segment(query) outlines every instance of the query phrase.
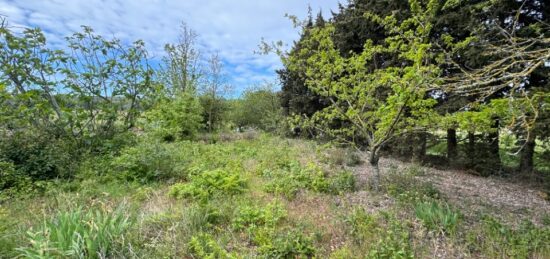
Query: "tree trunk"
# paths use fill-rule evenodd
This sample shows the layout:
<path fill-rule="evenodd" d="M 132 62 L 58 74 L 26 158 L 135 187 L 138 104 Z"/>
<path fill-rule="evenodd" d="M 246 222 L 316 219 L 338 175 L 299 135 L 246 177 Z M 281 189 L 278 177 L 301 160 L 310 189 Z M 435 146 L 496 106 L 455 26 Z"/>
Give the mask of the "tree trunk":
<path fill-rule="evenodd" d="M 468 167 L 471 168 L 475 165 L 475 133 L 473 132 L 468 132 L 468 145 L 467 147 Z"/>
<path fill-rule="evenodd" d="M 457 140 L 456 129 L 447 129 L 447 158 L 449 162 L 449 164 L 453 164 L 454 160 L 456 159 L 457 153 Z"/>
<path fill-rule="evenodd" d="M 422 162 L 424 159 L 426 154 L 427 138 L 427 134 L 426 132 L 422 132 L 415 135 L 415 147 L 413 151 L 413 162 Z"/>
<path fill-rule="evenodd" d="M 536 135 L 532 132 L 531 132 L 527 134 L 527 135 L 520 154 L 520 165 L 519 169 L 522 174 L 530 174 L 533 172 L 534 166 L 533 158 L 534 156 L 534 152 L 536 144 L 535 139 L 536 139 Z"/>
<path fill-rule="evenodd" d="M 497 171 L 500 172 L 501 166 L 500 152 L 499 145 L 499 119 L 495 117 L 492 127 L 494 131 L 488 134 L 489 146 L 489 152 L 488 157 L 490 161 L 488 161 L 491 168 L 496 168 Z"/>
<path fill-rule="evenodd" d="M 379 160 L 379 155 L 378 155 L 376 150 L 372 150 L 369 157 L 369 163 L 371 167 L 373 174 L 373 186 L 376 191 L 378 191 L 380 186 L 380 179 Z"/>

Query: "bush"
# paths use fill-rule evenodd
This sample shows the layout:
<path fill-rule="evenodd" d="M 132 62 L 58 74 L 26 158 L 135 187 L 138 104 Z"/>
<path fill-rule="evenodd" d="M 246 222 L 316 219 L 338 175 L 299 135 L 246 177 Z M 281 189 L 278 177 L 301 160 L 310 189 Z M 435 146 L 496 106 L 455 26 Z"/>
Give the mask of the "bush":
<path fill-rule="evenodd" d="M 193 139 L 201 127 L 202 115 L 202 107 L 196 96 L 192 93 L 188 92 L 178 94 L 174 99 L 166 99 L 159 101 L 155 107 L 143 115 L 145 119 L 144 128 L 147 133 L 150 133 L 157 138 L 167 141 L 173 141 L 179 139 Z"/>
<path fill-rule="evenodd" d="M 164 180 L 177 177 L 186 177 L 183 173 L 183 168 L 177 166 L 182 160 L 177 156 L 180 154 L 181 146 L 177 146 L 173 144 L 162 143 L 156 140 L 150 141 L 140 141 L 136 146 L 128 147 L 122 150 L 120 155 L 112 160 L 111 164 L 111 168 L 118 174 L 120 178 L 131 181 L 136 181 L 144 183 L 152 181 Z"/>
<path fill-rule="evenodd" d="M 439 231 L 450 234 L 454 234 L 458 225 L 460 221 L 461 217 L 460 213 L 457 211 L 452 209 L 448 204 L 444 203 L 440 203 L 435 201 L 429 202 L 420 202 L 415 205 L 415 213 L 417 218 L 421 220 L 425 227 L 433 231 Z"/>
<path fill-rule="evenodd" d="M 230 195 L 242 193 L 246 187 L 246 181 L 240 176 L 239 172 L 232 171 L 232 172 L 220 169 L 215 169 L 217 170 L 208 171 L 195 175 L 191 176 L 190 182 L 184 183 L 178 183 L 172 186 L 170 189 L 169 195 L 178 199 L 183 198 L 192 198 L 198 200 L 205 201 L 215 195 L 221 194 Z"/>
<path fill-rule="evenodd" d="M 71 178 L 76 170 L 80 160 L 79 152 L 75 142 L 58 138 L 45 133 L 41 134 L 28 132 L 17 132 L 9 136 L 1 136 L 0 143 L 0 160 L 13 164 L 14 168 L 24 176 L 29 177 L 33 180 L 47 180 L 59 178 Z"/>
<path fill-rule="evenodd" d="M 305 169 L 301 167 L 298 162 L 292 162 L 287 166 L 279 169 L 271 170 L 266 170 L 263 172 L 263 176 L 269 178 L 270 182 L 266 186 L 266 192 L 281 194 L 288 199 L 293 199 L 299 190 L 304 189 L 320 192 L 327 192 L 329 189 L 329 183 L 325 177 L 324 172 L 319 168 L 313 164 L 309 164 Z"/>
<path fill-rule="evenodd" d="M 62 213 L 52 220 L 45 222 L 40 231 L 36 232 L 29 232 L 28 235 L 30 246 L 19 248 L 22 256 L 33 258 L 54 257 L 96 258 L 104 258 L 112 254 L 117 245 L 123 240 L 122 235 L 130 228 L 131 223 L 122 210 L 117 210 L 113 212 L 95 211 L 84 212 L 80 208 L 74 211 Z"/>

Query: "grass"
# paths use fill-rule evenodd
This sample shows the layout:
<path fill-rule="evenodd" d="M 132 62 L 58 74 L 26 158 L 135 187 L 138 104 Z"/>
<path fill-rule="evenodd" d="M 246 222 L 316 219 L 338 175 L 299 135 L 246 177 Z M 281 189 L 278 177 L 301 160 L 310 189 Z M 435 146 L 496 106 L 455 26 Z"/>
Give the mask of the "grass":
<path fill-rule="evenodd" d="M 412 166 L 404 170 L 393 169 L 385 175 L 383 192 L 376 192 L 356 187 L 354 174 L 344 158 L 345 151 L 333 160 L 326 160 L 326 149 L 312 142 L 259 135 L 252 138 L 233 138 L 213 144 L 185 141 L 170 143 L 151 142 L 147 139 L 114 157 L 94 158 L 84 164 L 74 181 L 66 182 L 50 182 L 44 195 L 8 200 L 0 204 L 0 258 L 24 257 L 28 258 L 51 257 L 88 258 L 109 257 L 172 258 L 365 258 L 394 258 L 433 257 L 435 239 L 454 249 L 456 253 L 473 257 L 500 258 L 504 257 L 521 258 L 541 256 L 549 253 L 549 226 L 538 226 L 528 223 L 515 227 L 487 217 L 462 216 L 435 186 L 420 180 L 426 173 L 421 167 Z M 355 201 L 353 197 L 364 199 L 390 199 L 390 204 L 373 210 L 372 204 Z M 425 236 L 426 231 L 443 235 Z M 162 154 L 147 156 L 159 149 Z M 162 164 L 165 158 L 172 162 L 168 165 Z M 132 166 L 135 161 L 144 167 Z"/>

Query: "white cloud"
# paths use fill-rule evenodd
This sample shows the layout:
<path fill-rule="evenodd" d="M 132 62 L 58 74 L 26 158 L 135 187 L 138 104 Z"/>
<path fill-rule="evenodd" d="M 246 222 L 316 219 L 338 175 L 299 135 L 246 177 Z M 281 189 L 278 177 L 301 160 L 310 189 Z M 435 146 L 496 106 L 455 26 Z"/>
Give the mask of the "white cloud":
<path fill-rule="evenodd" d="M 338 0 L 280 0 L 276 1 L 268 0 L 139 0 L 128 1 L 116 0 L 30 0 L 24 1 L 0 0 L 0 14 L 7 16 L 11 25 L 39 27 L 46 32 L 50 43 L 54 45 L 61 44 L 63 37 L 80 30 L 81 25 L 91 26 L 98 33 L 108 37 L 114 36 L 128 42 L 143 38 L 152 53 L 160 54 L 165 43 L 176 41 L 180 23 L 184 21 L 200 34 L 200 40 L 205 52 L 209 50 L 218 51 L 228 68 L 232 82 L 242 84 L 275 77 L 273 69 L 280 66 L 280 62 L 275 55 L 259 56 L 253 54 L 263 36 L 268 41 L 282 40 L 290 44 L 299 35 L 289 20 L 284 17 L 285 13 L 293 14 L 305 18 L 309 1 L 314 11 L 322 9 L 326 16 L 337 7 Z"/>

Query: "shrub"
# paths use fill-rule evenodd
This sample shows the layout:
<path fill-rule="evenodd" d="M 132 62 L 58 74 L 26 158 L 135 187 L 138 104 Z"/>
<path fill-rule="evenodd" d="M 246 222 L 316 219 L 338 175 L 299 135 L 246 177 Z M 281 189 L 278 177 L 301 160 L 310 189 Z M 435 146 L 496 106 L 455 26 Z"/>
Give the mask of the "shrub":
<path fill-rule="evenodd" d="M 68 178 L 72 177 L 78 166 L 80 159 L 78 148 L 74 142 L 56 137 L 46 133 L 32 133 L 28 132 L 16 132 L 9 136 L 0 136 L 0 160 L 13 164 L 14 168 L 25 177 L 30 177 L 33 181 L 38 180 L 47 180 L 59 178 Z"/>
<path fill-rule="evenodd" d="M 144 115 L 145 121 L 144 128 L 147 133 L 150 133 L 157 138 L 167 141 L 173 141 L 177 139 L 193 139 L 201 127 L 202 115 L 202 108 L 198 99 L 193 93 L 187 92 L 178 94 L 173 100 L 166 99 L 159 101 L 155 107 L 146 113 Z"/>
<path fill-rule="evenodd" d="M 460 221 L 461 216 L 459 212 L 451 208 L 448 204 L 444 203 L 440 203 L 435 201 L 429 202 L 420 202 L 415 205 L 415 213 L 417 218 L 421 220 L 424 226 L 430 230 L 435 231 L 440 231 L 444 233 L 452 234 L 455 233 L 457 227 Z"/>
<path fill-rule="evenodd" d="M 269 178 L 270 182 L 266 186 L 266 192 L 281 194 L 289 199 L 293 199 L 299 190 L 304 189 L 320 192 L 327 192 L 329 189 L 329 184 L 322 170 L 313 164 L 310 164 L 305 168 L 300 167 L 299 163 L 293 162 L 288 165 L 288 167 L 274 170 L 265 170 L 262 175 Z"/>
<path fill-rule="evenodd" d="M 178 199 L 183 198 L 191 198 L 199 200 L 206 201 L 214 195 L 221 194 L 229 195 L 242 193 L 246 187 L 246 181 L 242 178 L 238 172 L 231 172 L 220 169 L 210 171 L 206 171 L 197 175 L 191 176 L 190 182 L 184 183 L 177 183 L 170 188 L 169 196 L 170 195 Z"/>
<path fill-rule="evenodd" d="M 379 238 L 378 241 L 371 246 L 368 254 L 368 258 L 414 258 L 414 253 L 412 247 L 410 233 L 405 223 L 395 218 L 390 218 L 385 227 L 377 229 Z"/>
<path fill-rule="evenodd" d="M 210 234 L 206 233 L 199 233 L 191 238 L 191 240 L 188 245 L 190 254 L 195 258 L 237 258 L 230 254 L 218 244 L 214 238 Z"/>
<path fill-rule="evenodd" d="M 32 179 L 19 171 L 15 169 L 14 163 L 0 161 L 0 201 L 12 198 L 16 195 L 22 193 L 31 194 L 35 188 L 32 183 Z"/>
<path fill-rule="evenodd" d="M 162 143 L 157 140 L 151 141 L 140 141 L 137 146 L 128 147 L 122 150 L 120 155 L 112 160 L 111 165 L 112 170 L 116 171 L 120 178 L 131 181 L 137 181 L 143 183 L 153 181 L 164 180 L 176 177 L 184 177 L 181 168 L 176 167 L 182 162 L 177 155 L 180 153 L 181 148 L 173 144 Z"/>
<path fill-rule="evenodd" d="M 127 231 L 131 223 L 122 210 L 117 210 L 111 213 L 97 210 L 86 212 L 79 209 L 74 211 L 61 213 L 51 221 L 45 221 L 40 231 L 36 232 L 29 232 L 28 235 L 30 246 L 19 248 L 22 256 L 33 258 L 52 257 L 100 258 L 104 258 L 110 255 L 122 239 L 122 235 Z"/>

